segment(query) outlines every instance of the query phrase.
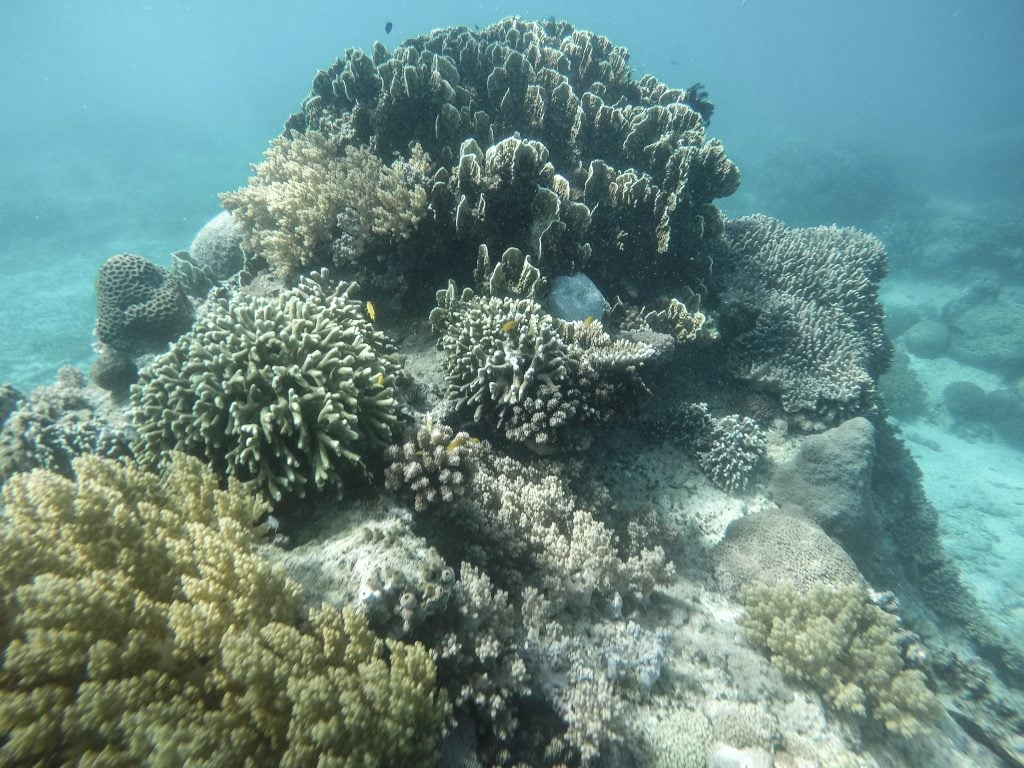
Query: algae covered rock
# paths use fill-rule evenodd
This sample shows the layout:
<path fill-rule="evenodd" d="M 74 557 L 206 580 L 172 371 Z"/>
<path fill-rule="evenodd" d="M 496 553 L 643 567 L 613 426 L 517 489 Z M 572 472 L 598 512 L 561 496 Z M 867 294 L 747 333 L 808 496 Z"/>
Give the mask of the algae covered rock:
<path fill-rule="evenodd" d="M 367 455 L 382 451 L 391 441 L 400 411 L 394 388 L 399 369 L 391 341 L 366 317 L 362 303 L 354 298 L 355 284 L 332 283 L 323 272 L 300 279 L 298 286 L 273 298 L 254 295 L 215 302 L 188 333 L 142 371 L 131 395 L 133 415 L 139 435 L 138 456 L 155 465 L 166 450 L 175 449 L 201 456 L 224 474 L 258 482 L 275 500 L 286 494 L 301 496 L 314 489 L 342 488 L 344 471 L 361 468 Z"/>
<path fill-rule="evenodd" d="M 928 359 L 938 358 L 946 354 L 949 347 L 950 335 L 945 325 L 935 321 L 923 320 L 909 327 L 904 334 L 904 341 L 908 352 L 917 357 Z"/>

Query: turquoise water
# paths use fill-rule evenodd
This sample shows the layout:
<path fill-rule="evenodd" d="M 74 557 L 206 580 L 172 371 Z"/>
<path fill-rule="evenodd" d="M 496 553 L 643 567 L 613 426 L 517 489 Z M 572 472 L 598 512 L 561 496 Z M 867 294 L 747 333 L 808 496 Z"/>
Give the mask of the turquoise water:
<path fill-rule="evenodd" d="M 308 92 L 311 77 L 350 47 L 395 46 L 404 38 L 452 24 L 485 26 L 511 14 L 540 19 L 555 14 L 630 49 L 633 74 L 651 73 L 675 88 L 703 82 L 716 106 L 707 133 L 720 139 L 745 176 L 737 194 L 717 202 L 729 217 L 764 212 L 797 227 L 836 223 L 863 228 L 884 240 L 892 265 L 881 294 L 888 312 L 911 311 L 918 320 L 941 320 L 965 287 L 982 279 L 998 285 L 1004 302 L 1024 304 L 1024 4 L 1008 0 L 979 4 L 948 1 L 830 3 L 733 0 L 681 3 L 419 3 L 263 2 L 165 3 L 6 0 L 0 7 L 0 273 L 6 298 L 0 303 L 0 378 L 25 392 L 50 382 L 64 363 L 87 370 L 93 358 L 94 282 L 98 267 L 112 254 L 128 251 L 169 267 L 171 252 L 187 248 L 200 226 L 219 212 L 218 193 L 237 188 Z M 923 387 L 918 408 L 890 416 L 920 467 L 944 545 L 992 621 L 1014 638 L 1024 635 L 1024 444 L 988 418 L 961 419 L 944 396 L 945 386 L 962 380 L 1024 396 L 1024 358 L 994 368 L 956 357 L 915 355 L 901 329 L 893 340 Z"/>

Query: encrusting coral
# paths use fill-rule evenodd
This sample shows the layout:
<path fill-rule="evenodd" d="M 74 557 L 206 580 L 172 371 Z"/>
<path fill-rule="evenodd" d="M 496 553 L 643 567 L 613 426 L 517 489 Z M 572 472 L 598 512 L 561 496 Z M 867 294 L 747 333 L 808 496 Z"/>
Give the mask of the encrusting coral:
<path fill-rule="evenodd" d="M 256 494 L 234 481 L 221 491 L 216 477 L 196 459 L 174 454 L 160 476 L 133 466 L 87 456 L 75 460 L 73 481 L 43 470 L 14 476 L 4 488 L 0 549 L 0 646 L 5 654 L 0 680 L 0 761 L 7 765 L 81 765 L 150 766 L 168 765 L 333 766 L 430 766 L 449 705 L 435 687 L 435 667 L 424 647 L 375 639 L 360 614 L 323 607 L 304 613 L 299 588 L 257 552 L 261 529 L 254 523 L 267 510 Z"/>
<path fill-rule="evenodd" d="M 892 733 L 909 737 L 928 730 L 942 710 L 934 693 L 927 687 L 925 675 L 908 665 L 903 653 L 908 635 L 900 629 L 898 619 L 871 600 L 863 587 L 853 584 L 839 586 L 818 584 L 805 591 L 785 583 L 771 586 L 756 583 L 740 592 L 746 611 L 741 622 L 753 644 L 765 651 L 784 674 L 800 682 L 808 683 L 822 693 L 836 710 L 874 719 Z"/>
<path fill-rule="evenodd" d="M 286 494 L 302 496 L 312 489 L 342 488 L 344 469 L 362 467 L 364 456 L 389 445 L 400 414 L 394 383 L 400 370 L 391 341 L 365 316 L 362 303 L 353 298 L 356 284 L 332 283 L 323 271 L 300 279 L 298 286 L 273 297 L 254 295 L 214 301 L 190 331 L 142 371 L 130 397 L 139 439 L 137 456 L 150 463 L 157 464 L 165 450 L 176 449 L 205 458 L 221 473 L 256 482 L 277 500 Z"/>

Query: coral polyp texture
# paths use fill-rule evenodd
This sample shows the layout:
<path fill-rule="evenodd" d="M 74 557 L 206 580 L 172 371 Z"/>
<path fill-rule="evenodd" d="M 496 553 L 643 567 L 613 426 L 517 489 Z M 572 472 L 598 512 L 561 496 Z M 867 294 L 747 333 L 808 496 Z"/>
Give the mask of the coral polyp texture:
<path fill-rule="evenodd" d="M 641 341 L 613 340 L 597 322 L 564 323 L 548 315 L 535 300 L 478 296 L 466 288 L 458 297 L 453 283 L 446 291 L 437 292 L 438 307 L 430 313 L 431 324 L 440 336 L 438 346 L 443 350 L 447 395 L 454 408 L 509 439 L 536 447 L 563 446 L 572 427 L 603 422 L 647 392 L 637 371 L 658 354 L 656 348 Z"/>
<path fill-rule="evenodd" d="M 855 585 L 836 586 L 819 584 L 801 592 L 791 584 L 783 583 L 772 587 L 761 585 L 749 587 L 741 593 L 748 612 L 740 622 L 754 644 L 765 651 L 787 676 L 817 688 L 838 711 L 874 719 L 895 735 L 914 736 L 933 726 L 942 711 L 938 697 L 927 687 L 925 673 L 909 666 L 902 653 L 907 644 L 897 618 L 874 603 L 862 587 Z"/>
<path fill-rule="evenodd" d="M 131 396 L 133 416 L 139 436 L 138 456 L 149 463 L 158 463 L 165 450 L 176 449 L 202 457 L 226 475 L 255 481 L 276 500 L 286 494 L 303 497 L 310 489 L 342 488 L 343 470 L 362 467 L 364 456 L 381 451 L 390 443 L 401 412 L 393 385 L 400 370 L 391 341 L 366 317 L 362 303 L 354 298 L 355 284 L 333 283 L 323 272 L 301 278 L 298 286 L 273 297 L 251 295 L 213 301 L 191 331 L 143 370 Z"/>
<path fill-rule="evenodd" d="M 686 283 L 700 281 L 711 267 L 704 247 L 721 233 L 721 218 L 712 201 L 736 191 L 740 176 L 719 142 L 708 138 L 692 94 L 666 86 L 651 76 L 632 78 L 627 51 L 601 36 L 555 20 L 539 23 L 511 17 L 479 31 L 455 26 L 410 39 L 391 52 L 378 42 L 369 53 L 354 48 L 314 78 L 311 92 L 287 124 L 288 135 L 319 135 L 369 148 L 381 159 L 404 154 L 418 142 L 437 166 L 430 183 L 430 204 L 435 224 L 455 237 L 446 254 L 438 253 L 437 274 L 467 282 L 465 273 L 481 243 L 499 252 L 514 246 L 531 255 L 548 276 L 586 270 L 604 290 L 656 292 L 665 279 Z"/>
<path fill-rule="evenodd" d="M 158 350 L 188 328 L 192 319 L 192 307 L 178 279 L 168 271 L 139 255 L 123 253 L 108 258 L 100 268 L 96 280 L 97 310 L 95 332 L 100 341 L 119 352 L 130 355 Z"/>
<path fill-rule="evenodd" d="M 0 683 L 0 761 L 7 765 L 157 765 L 430 766 L 448 705 L 435 686 L 435 667 L 424 647 L 376 639 L 360 614 L 323 607 L 304 610 L 299 587 L 259 553 L 257 520 L 266 510 L 256 495 L 234 481 L 221 491 L 216 476 L 195 459 L 175 454 L 161 476 L 95 456 L 75 460 L 73 481 L 44 470 L 14 476 L 4 488 L 0 551 L 0 643 L 5 658 Z"/>
<path fill-rule="evenodd" d="M 878 284 L 887 271 L 887 257 L 880 241 L 855 229 L 834 227 L 787 229 L 782 222 L 762 216 L 750 216 L 727 223 L 722 251 L 715 258 L 715 282 L 723 288 L 723 314 L 736 331 L 729 348 L 730 365 L 739 376 L 779 393 L 784 410 L 832 424 L 874 409 L 876 378 L 887 370 L 893 350 L 884 330 L 882 308 L 878 300 Z"/>
<path fill-rule="evenodd" d="M 471 437 L 465 432 L 456 433 L 446 425 L 427 420 L 425 424 L 417 430 L 414 439 L 399 446 L 395 444 L 387 449 L 387 457 L 390 462 L 385 474 L 385 484 L 388 489 L 413 498 L 415 511 L 420 512 L 433 504 L 449 503 L 466 491 L 466 475 L 472 471 L 472 461 L 469 450 Z"/>

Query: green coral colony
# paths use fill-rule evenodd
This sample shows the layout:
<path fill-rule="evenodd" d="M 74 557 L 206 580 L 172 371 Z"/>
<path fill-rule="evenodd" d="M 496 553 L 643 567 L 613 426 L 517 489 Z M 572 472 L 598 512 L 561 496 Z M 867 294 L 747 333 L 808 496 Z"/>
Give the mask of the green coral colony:
<path fill-rule="evenodd" d="M 0 528 L 0 761 L 10 765 L 416 766 L 456 765 L 810 765 L 815 742 L 772 714 L 786 684 L 806 691 L 892 762 L 943 719 L 941 694 L 998 749 L 992 713 L 1014 711 L 998 687 L 1017 662 L 981 616 L 939 547 L 934 516 L 918 489 L 916 472 L 888 425 L 876 383 L 892 357 L 877 296 L 887 259 L 880 243 L 865 233 L 832 227 L 797 230 L 761 216 L 727 222 L 713 203 L 738 188 L 740 172 L 705 130 L 713 107 L 699 86 L 684 91 L 630 72 L 627 50 L 566 22 L 509 19 L 478 31 L 456 26 L 407 40 L 396 49 L 351 50 L 313 80 L 311 91 L 242 188 L 222 195 L 223 213 L 165 270 L 132 253 L 111 257 L 97 278 L 99 356 L 92 377 L 114 397 L 105 401 L 71 373 L 33 398 L 2 391 L 3 524 Z M 860 469 L 859 485 L 820 493 L 845 502 L 850 514 L 806 513 L 815 488 L 734 521 L 704 557 L 693 557 L 699 536 L 651 501 L 656 482 L 635 481 L 629 463 L 668 452 L 705 475 L 718 499 L 760 491 L 770 442 L 799 439 L 805 430 L 821 434 L 786 470 L 797 477 L 813 446 Z M 743 607 L 731 651 L 703 650 L 691 634 L 716 622 L 672 616 L 725 600 Z M 894 595 L 867 590 L 866 582 L 900 593 L 923 631 L 956 625 L 963 648 L 984 649 L 966 668 L 932 630 L 939 666 L 901 623 Z M 589 291 L 591 311 L 563 318 L 556 280 L 570 277 Z M 763 676 L 702 701 L 697 692 L 724 669 Z M 871 758 L 821 738 L 824 765 L 875 765 Z M 305 541 L 292 552 L 266 543 L 290 531 Z M 340 534 L 309 513 L 337 508 Z M 694 597 L 706 579 L 709 562 L 718 587 Z M 856 442 L 836 427 L 856 417 Z"/>

